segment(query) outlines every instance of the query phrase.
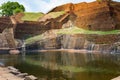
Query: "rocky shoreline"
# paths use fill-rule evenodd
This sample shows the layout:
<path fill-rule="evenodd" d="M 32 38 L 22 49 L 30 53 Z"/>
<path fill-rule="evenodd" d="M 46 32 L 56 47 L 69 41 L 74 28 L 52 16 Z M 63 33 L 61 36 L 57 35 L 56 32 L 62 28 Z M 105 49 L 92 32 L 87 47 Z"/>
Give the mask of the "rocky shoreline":
<path fill-rule="evenodd" d="M 55 52 L 55 51 L 59 52 L 63 51 L 61 52 L 68 52 L 72 54 L 73 53 L 84 53 L 82 54 L 87 53 L 93 53 L 91 54 L 102 53 L 99 51 L 94 51 L 96 50 L 92 51 L 83 49 L 79 50 L 75 49 L 49 49 L 51 50 L 47 49 L 49 50 L 45 49 L 47 50 L 29 50 L 26 52 Z M 107 52 L 101 52 L 104 53 L 109 53 Z M 112 54 L 112 53 L 111 52 L 111 54 Z M 117 53 L 116 52 L 116 54 L 117 54 Z"/>
<path fill-rule="evenodd" d="M 0 67 L 0 80 L 38 80 L 37 77 L 36 77 L 32 75 L 28 75 L 28 73 L 22 73 L 17 69 L 11 66 L 7 66 L 9 67 Z"/>

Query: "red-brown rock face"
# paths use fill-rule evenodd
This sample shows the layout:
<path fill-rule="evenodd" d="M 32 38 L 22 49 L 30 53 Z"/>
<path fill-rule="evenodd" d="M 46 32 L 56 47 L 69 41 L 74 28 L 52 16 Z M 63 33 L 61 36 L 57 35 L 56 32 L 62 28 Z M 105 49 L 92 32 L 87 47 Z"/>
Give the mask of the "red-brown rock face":
<path fill-rule="evenodd" d="M 74 4 L 70 3 L 72 4 L 67 4 L 57 7 L 52 10 L 51 11 L 51 12 L 62 11 L 67 11 L 74 12 L 77 16 L 76 20 L 75 21 L 75 25 L 82 28 L 92 30 L 105 30 L 103 31 L 108 30 L 119 29 L 120 25 L 119 23 L 120 21 L 120 16 L 118 15 L 120 12 L 119 7 L 120 9 L 119 3 L 111 2 L 110 5 L 106 2 L 100 2 L 102 3 L 97 2 L 93 2 L 89 3 L 84 2 L 82 3 Z"/>
<path fill-rule="evenodd" d="M 116 23 L 116 28 L 119 29 L 120 29 L 120 1 L 119 3 L 117 2 L 112 2 L 111 9 L 112 9 L 113 17 Z"/>

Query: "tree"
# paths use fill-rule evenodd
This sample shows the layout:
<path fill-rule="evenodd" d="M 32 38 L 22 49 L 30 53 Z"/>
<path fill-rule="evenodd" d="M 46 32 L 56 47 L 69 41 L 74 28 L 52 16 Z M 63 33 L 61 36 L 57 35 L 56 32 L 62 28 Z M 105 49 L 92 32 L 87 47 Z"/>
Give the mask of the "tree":
<path fill-rule="evenodd" d="M 26 11 L 25 10 L 24 6 L 20 4 L 17 2 L 12 2 L 8 1 L 7 3 L 3 3 L 0 7 L 1 12 L 0 13 L 2 16 L 10 16 L 17 13 L 22 12 Z"/>

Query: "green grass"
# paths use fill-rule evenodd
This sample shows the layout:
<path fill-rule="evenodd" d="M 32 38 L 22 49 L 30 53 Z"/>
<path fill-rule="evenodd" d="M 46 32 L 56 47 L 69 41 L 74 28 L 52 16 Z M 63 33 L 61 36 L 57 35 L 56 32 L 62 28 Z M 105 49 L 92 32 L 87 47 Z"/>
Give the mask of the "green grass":
<path fill-rule="evenodd" d="M 116 30 L 108 31 L 95 31 L 87 30 L 80 28 L 76 27 L 72 27 L 70 28 L 66 28 L 58 30 L 57 34 L 95 34 L 102 35 L 115 34 L 120 34 L 120 30 Z"/>
<path fill-rule="evenodd" d="M 38 12 L 40 13 L 27 12 L 23 13 L 25 14 L 22 18 L 22 20 L 27 21 L 36 21 L 44 15 L 45 14 Z"/>
<path fill-rule="evenodd" d="M 85 30 L 77 27 L 74 27 L 70 28 L 59 29 L 56 31 L 55 29 L 55 32 L 57 32 L 57 34 L 91 34 L 104 35 L 116 34 L 120 34 L 120 30 L 104 31 L 95 31 Z M 45 37 L 41 35 L 43 34 L 38 35 L 33 37 L 31 37 L 25 40 L 26 42 L 26 44 L 31 44 L 42 39 L 42 37 Z"/>
<path fill-rule="evenodd" d="M 39 20 L 41 21 L 45 21 L 49 19 L 54 19 L 66 13 L 65 11 L 60 11 L 58 12 L 51 12 L 47 14 L 46 14 Z"/>
<path fill-rule="evenodd" d="M 26 44 L 31 44 L 35 42 L 40 40 L 41 38 L 42 40 L 42 35 L 36 35 L 38 36 L 31 37 L 25 40 Z"/>
<path fill-rule="evenodd" d="M 46 14 L 49 16 L 51 16 L 51 18 L 56 18 L 60 16 L 61 15 L 65 14 L 65 11 L 60 11 L 58 12 L 53 12 Z"/>

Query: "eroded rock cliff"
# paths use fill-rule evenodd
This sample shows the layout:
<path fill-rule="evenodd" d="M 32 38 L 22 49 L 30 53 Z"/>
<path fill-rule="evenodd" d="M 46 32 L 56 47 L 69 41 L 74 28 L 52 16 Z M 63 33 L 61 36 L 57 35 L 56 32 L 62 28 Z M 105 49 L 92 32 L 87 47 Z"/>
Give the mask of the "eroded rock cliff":
<path fill-rule="evenodd" d="M 89 3 L 83 2 L 84 3 L 72 4 L 73 3 L 62 5 L 63 6 L 59 6 L 50 11 L 51 12 L 61 11 L 65 11 L 74 12 L 77 16 L 76 20 L 75 21 L 75 25 L 81 28 L 92 30 L 102 30 L 106 31 L 116 29 L 120 29 L 120 15 L 119 17 L 120 11 L 120 5 L 119 7 L 120 3 L 118 2 L 93 2 Z"/>
<path fill-rule="evenodd" d="M 120 52 L 120 35 L 113 34 L 111 35 L 112 34 L 108 35 L 104 35 L 88 34 L 58 34 L 60 35 L 55 34 L 52 30 L 51 34 L 50 32 L 47 32 L 43 34 L 44 36 L 43 38 L 28 45 L 27 44 L 27 49 L 82 49 L 89 50 L 94 51 L 92 50 L 96 51 L 111 52 L 115 51 L 116 52 Z"/>

